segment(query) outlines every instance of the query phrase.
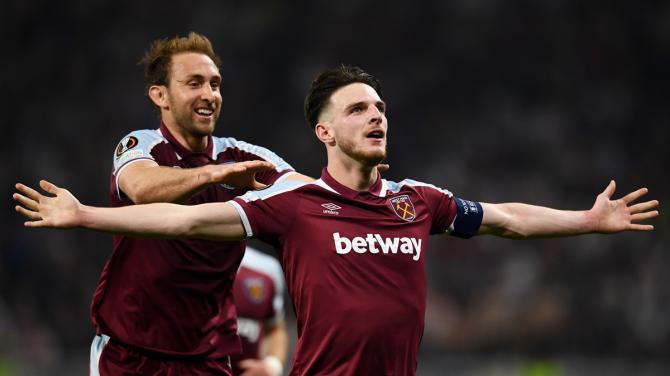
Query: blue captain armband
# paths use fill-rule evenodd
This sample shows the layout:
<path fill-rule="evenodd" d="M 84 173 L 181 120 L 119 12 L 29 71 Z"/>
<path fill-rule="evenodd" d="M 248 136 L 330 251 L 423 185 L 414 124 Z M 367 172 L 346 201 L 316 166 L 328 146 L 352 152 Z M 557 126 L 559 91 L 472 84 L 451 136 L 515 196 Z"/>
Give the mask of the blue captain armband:
<path fill-rule="evenodd" d="M 456 197 L 454 197 L 457 209 L 457 214 L 452 224 L 449 229 L 451 235 L 467 239 L 477 234 L 483 218 L 483 210 L 481 204 L 478 202 L 466 200 Z"/>

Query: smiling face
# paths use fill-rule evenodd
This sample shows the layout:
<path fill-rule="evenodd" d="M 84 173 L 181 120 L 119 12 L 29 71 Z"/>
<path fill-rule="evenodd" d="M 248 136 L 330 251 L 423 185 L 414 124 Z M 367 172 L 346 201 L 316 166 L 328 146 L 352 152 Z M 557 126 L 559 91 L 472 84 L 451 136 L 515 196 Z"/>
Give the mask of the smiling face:
<path fill-rule="evenodd" d="M 332 156 L 355 161 L 365 166 L 375 166 L 386 158 L 386 137 L 388 125 L 385 114 L 386 106 L 377 93 L 371 86 L 361 83 L 352 83 L 339 89 L 332 94 L 328 104 L 324 110 L 316 127 L 320 138 L 328 145 L 332 147 Z"/>
<path fill-rule="evenodd" d="M 168 127 L 182 133 L 186 138 L 195 137 L 208 137 L 214 130 L 215 124 L 220 114 L 222 99 L 220 90 L 221 82 L 221 76 L 215 63 L 206 54 L 192 52 L 173 54 L 169 72 L 169 80 L 167 86 L 154 86 L 150 90 L 160 89 L 162 96 L 162 103 L 157 103 L 161 109 L 162 118 Z"/>

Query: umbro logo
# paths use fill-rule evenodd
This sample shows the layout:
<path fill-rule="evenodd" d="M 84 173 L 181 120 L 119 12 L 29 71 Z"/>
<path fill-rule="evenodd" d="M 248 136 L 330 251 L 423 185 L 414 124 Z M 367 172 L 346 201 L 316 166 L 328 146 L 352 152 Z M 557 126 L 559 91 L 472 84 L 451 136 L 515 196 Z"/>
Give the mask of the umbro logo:
<path fill-rule="evenodd" d="M 336 211 L 343 208 L 333 203 L 328 203 L 320 205 L 326 210 L 322 210 L 324 211 L 322 212 L 326 214 L 339 215 L 339 213 L 340 212 Z"/>

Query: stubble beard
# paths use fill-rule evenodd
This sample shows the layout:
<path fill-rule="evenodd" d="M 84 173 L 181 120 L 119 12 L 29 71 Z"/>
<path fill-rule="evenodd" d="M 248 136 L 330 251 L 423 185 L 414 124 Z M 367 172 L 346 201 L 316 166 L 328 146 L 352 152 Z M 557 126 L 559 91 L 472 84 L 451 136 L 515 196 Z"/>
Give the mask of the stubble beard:
<path fill-rule="evenodd" d="M 387 152 L 386 149 L 386 145 L 384 145 L 383 149 L 379 148 L 375 148 L 372 150 L 366 150 L 363 148 L 358 146 L 352 141 L 342 139 L 337 142 L 341 151 L 346 155 L 355 160 L 362 163 L 365 166 L 372 167 L 376 166 L 384 160 L 386 159 Z"/>
<path fill-rule="evenodd" d="M 173 116 L 178 126 L 189 134 L 198 137 L 206 137 L 212 134 L 214 130 L 217 119 L 218 120 L 220 113 L 220 109 L 215 110 L 211 121 L 207 123 L 200 122 L 196 120 L 196 116 L 193 111 L 189 109 L 187 110 L 179 106 L 171 105 Z"/>

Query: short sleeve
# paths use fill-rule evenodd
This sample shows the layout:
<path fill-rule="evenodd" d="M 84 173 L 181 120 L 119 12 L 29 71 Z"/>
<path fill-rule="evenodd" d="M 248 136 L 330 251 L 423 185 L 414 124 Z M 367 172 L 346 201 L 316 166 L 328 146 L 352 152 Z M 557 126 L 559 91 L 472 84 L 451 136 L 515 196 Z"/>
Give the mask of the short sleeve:
<path fill-rule="evenodd" d="M 292 222 L 297 212 L 300 200 L 299 188 L 307 183 L 291 179 L 284 179 L 271 186 L 262 190 L 248 192 L 244 195 L 236 198 L 230 202 L 237 211 L 244 226 L 247 238 L 256 237 L 272 243 L 271 239 L 275 239 L 283 235 Z"/>
<path fill-rule="evenodd" d="M 450 191 L 428 184 L 411 181 L 411 182 L 420 193 L 430 210 L 433 217 L 433 221 L 431 229 L 431 234 L 448 232 L 454 236 L 464 238 L 469 238 L 477 234 L 483 217 L 483 209 L 479 202 L 467 200 L 454 196 Z"/>
<path fill-rule="evenodd" d="M 118 144 L 114 152 L 113 159 L 113 166 L 114 174 L 118 175 L 119 171 L 126 165 L 131 162 L 139 160 L 154 160 L 151 151 L 155 145 L 166 141 L 163 137 L 154 130 L 138 130 L 130 133 L 123 138 Z"/>

